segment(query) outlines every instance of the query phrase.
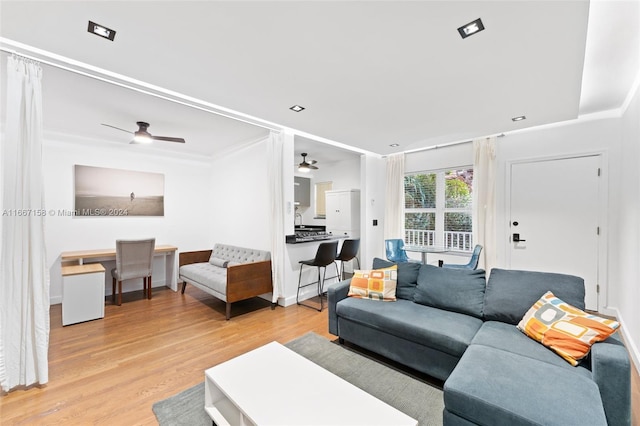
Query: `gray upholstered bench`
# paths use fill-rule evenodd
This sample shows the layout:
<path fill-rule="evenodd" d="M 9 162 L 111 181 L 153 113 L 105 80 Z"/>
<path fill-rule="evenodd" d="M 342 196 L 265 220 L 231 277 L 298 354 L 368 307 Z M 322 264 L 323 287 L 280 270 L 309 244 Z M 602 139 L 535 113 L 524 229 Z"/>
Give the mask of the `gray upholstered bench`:
<path fill-rule="evenodd" d="M 216 244 L 212 250 L 185 252 L 179 254 L 179 279 L 183 281 L 182 291 L 184 295 L 186 284 L 190 284 L 210 294 L 226 303 L 226 320 L 231 318 L 231 303 L 272 292 L 272 277 L 270 252 L 222 244 Z"/>

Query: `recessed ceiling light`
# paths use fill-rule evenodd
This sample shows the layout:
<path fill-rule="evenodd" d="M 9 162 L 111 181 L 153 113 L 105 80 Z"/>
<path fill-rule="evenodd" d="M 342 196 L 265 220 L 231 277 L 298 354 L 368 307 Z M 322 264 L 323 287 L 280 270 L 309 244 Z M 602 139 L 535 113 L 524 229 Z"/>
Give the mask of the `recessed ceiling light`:
<path fill-rule="evenodd" d="M 391 147 L 396 147 L 401 146 L 397 143 L 393 143 L 393 144 L 388 145 Z"/>
<path fill-rule="evenodd" d="M 513 117 L 512 120 L 513 121 L 515 122 L 525 120 L 526 118 L 527 117 L 523 115 L 521 116 Z"/>
<path fill-rule="evenodd" d="M 457 29 L 462 38 L 464 39 L 485 29 L 485 28 L 480 18 L 477 19 Z"/>
<path fill-rule="evenodd" d="M 290 109 L 296 112 L 300 112 L 304 110 L 305 108 L 299 105 L 295 105 L 291 107 L 290 108 Z"/>
<path fill-rule="evenodd" d="M 88 32 L 107 39 L 113 41 L 115 37 L 116 31 L 95 23 L 89 20 L 88 28 Z"/>

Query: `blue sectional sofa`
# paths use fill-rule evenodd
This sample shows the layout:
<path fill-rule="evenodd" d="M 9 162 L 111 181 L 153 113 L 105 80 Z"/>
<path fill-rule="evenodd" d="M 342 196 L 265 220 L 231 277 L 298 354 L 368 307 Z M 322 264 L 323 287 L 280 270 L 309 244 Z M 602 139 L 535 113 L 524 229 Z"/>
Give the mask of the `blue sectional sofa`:
<path fill-rule="evenodd" d="M 342 342 L 347 341 L 443 381 L 445 407 L 443 417 L 445 425 L 629 425 L 631 416 L 630 366 L 628 354 L 617 333 L 603 341 L 593 345 L 589 354 L 577 366 L 573 366 L 551 350 L 524 334 L 516 326 L 532 305 L 548 291 L 573 306 L 584 310 L 584 283 L 581 278 L 561 274 L 493 269 L 487 282 L 483 270 L 456 270 L 412 263 L 398 263 L 396 302 L 387 302 L 348 297 L 350 280 L 346 280 L 329 289 L 329 331 Z M 390 266 L 389 262 L 374 258 L 374 269 Z"/>

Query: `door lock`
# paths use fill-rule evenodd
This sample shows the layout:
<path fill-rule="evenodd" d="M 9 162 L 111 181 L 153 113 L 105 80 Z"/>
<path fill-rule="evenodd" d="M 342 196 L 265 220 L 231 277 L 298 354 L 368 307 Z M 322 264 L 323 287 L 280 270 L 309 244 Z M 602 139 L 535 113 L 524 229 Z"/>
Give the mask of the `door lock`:
<path fill-rule="evenodd" d="M 520 234 L 518 233 L 514 233 L 512 237 L 512 241 L 515 242 L 525 242 L 526 240 L 520 238 Z"/>

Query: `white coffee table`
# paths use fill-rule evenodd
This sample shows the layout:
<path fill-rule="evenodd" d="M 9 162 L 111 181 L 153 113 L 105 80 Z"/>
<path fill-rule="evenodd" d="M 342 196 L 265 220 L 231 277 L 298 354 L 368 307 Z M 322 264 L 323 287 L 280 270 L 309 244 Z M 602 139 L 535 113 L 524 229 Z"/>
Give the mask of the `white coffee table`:
<path fill-rule="evenodd" d="M 293 425 L 297 426 L 312 425 L 418 425 L 417 421 L 276 342 L 272 342 L 205 371 L 205 410 L 217 425 Z"/>

